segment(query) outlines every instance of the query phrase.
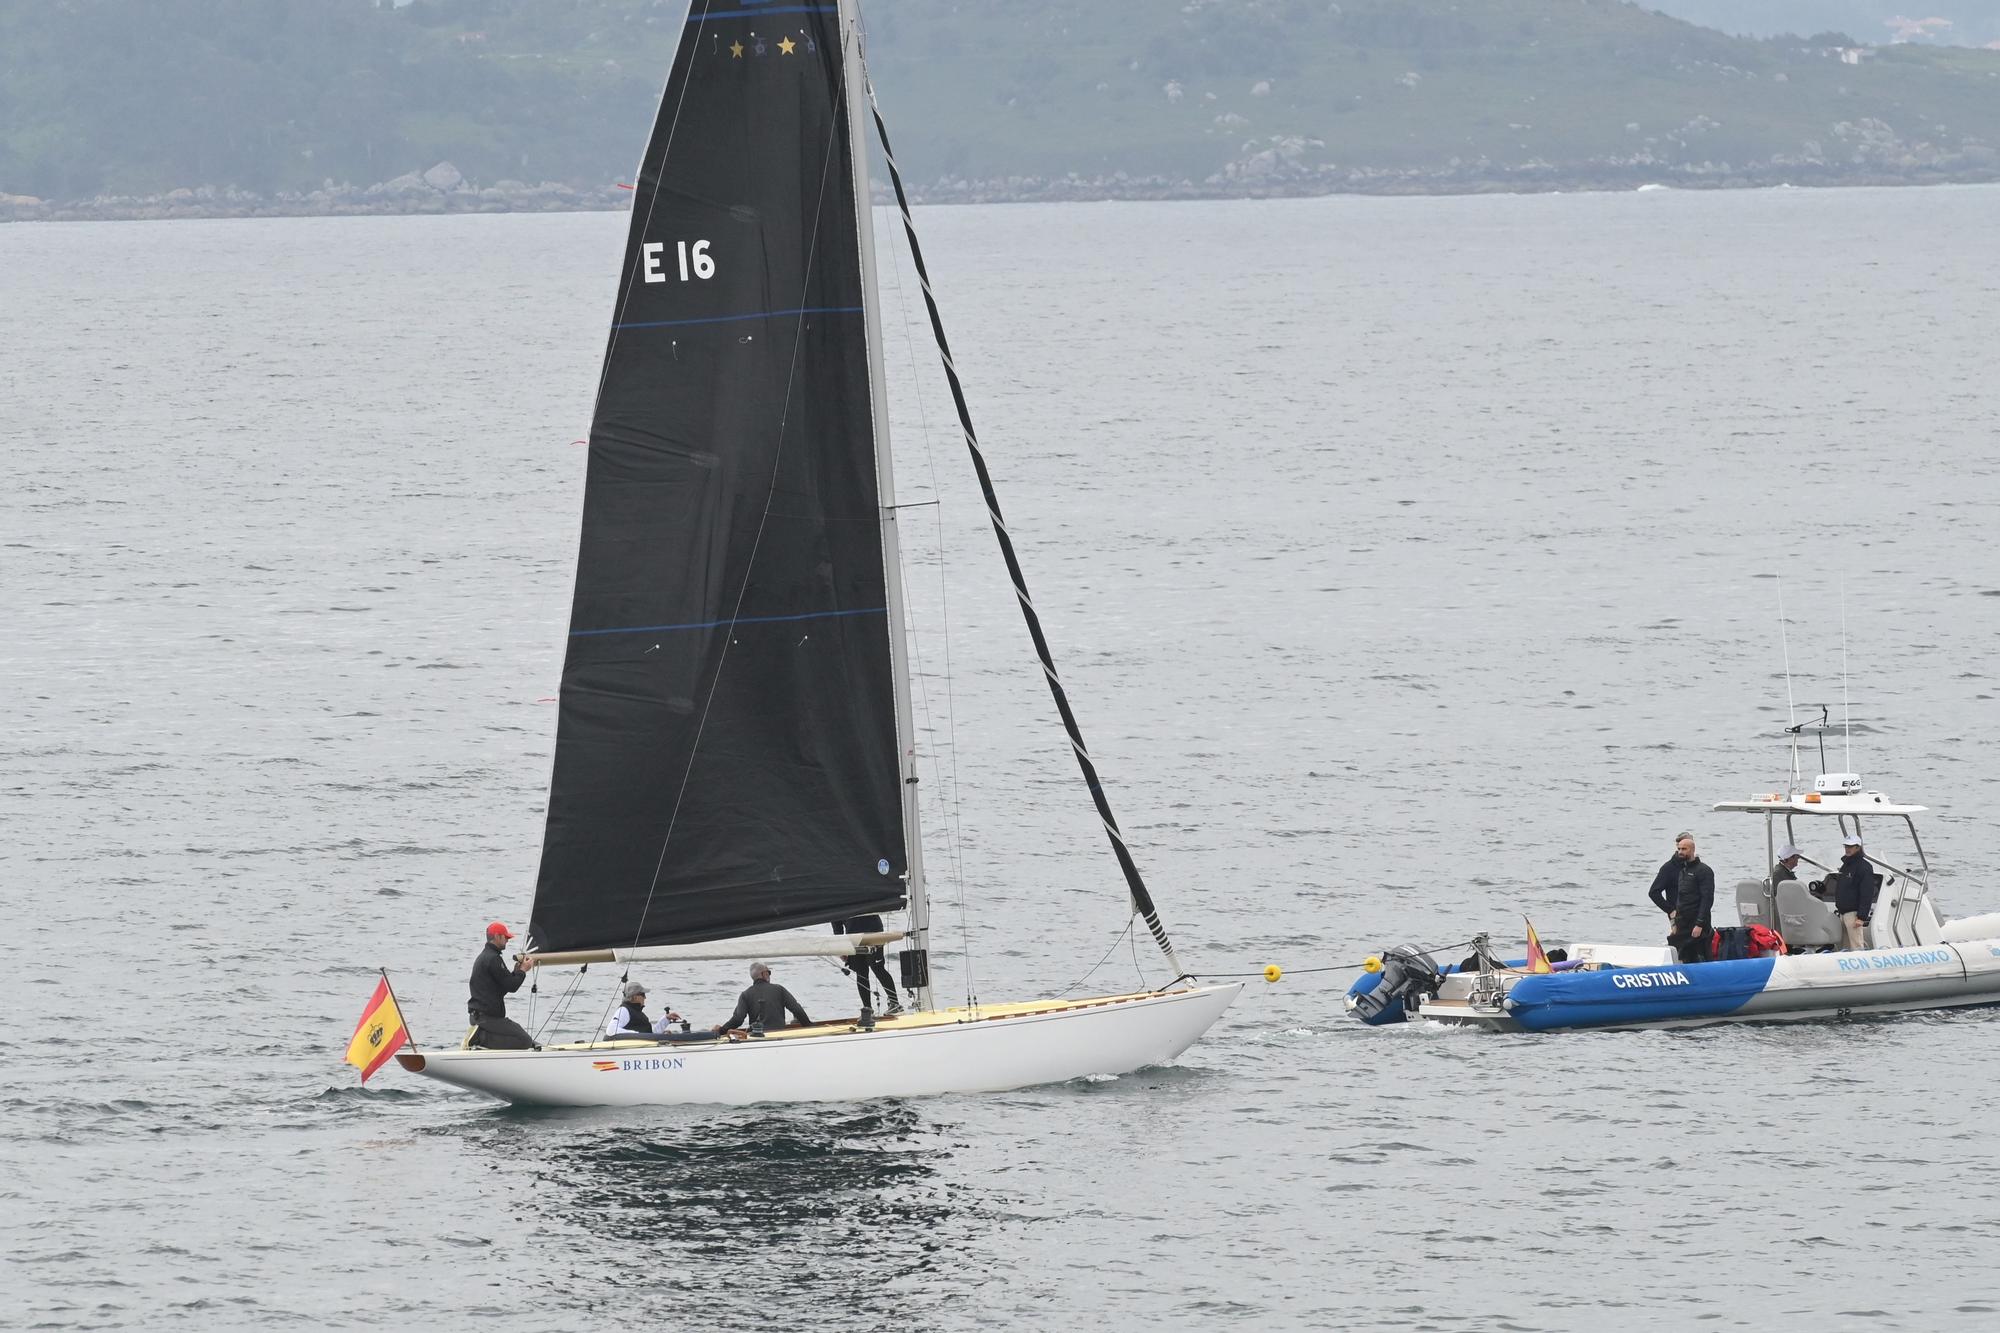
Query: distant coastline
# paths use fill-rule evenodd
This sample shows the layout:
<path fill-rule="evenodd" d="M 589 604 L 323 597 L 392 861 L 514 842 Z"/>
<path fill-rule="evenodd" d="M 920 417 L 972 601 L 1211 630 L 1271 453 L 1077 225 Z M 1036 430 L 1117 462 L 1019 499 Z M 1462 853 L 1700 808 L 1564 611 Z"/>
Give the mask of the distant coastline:
<path fill-rule="evenodd" d="M 1621 190 L 1657 183 L 1683 189 L 2000 182 L 2000 51 L 1902 42 L 1872 47 L 1838 30 L 1750 39 L 1692 25 L 1624 0 L 1343 0 L 1011 1 L 1002 7 L 869 0 L 869 61 L 913 196 L 927 203 Z M 118 15 L 93 4 L 0 8 L 0 221 L 616 210 L 685 28 L 678 5 L 629 0 L 416 0 L 394 5 L 301 0 L 152 0 Z M 783 58 L 758 43 L 742 68 Z"/>
<path fill-rule="evenodd" d="M 2000 183 L 2000 172 L 1990 167 L 1921 169 L 1896 172 L 1794 165 L 1761 168 L 1667 171 L 1622 167 L 1577 171 L 1531 168 L 1502 171 L 1376 169 L 1216 181 L 1131 176 L 979 179 L 949 178 L 910 189 L 913 203 L 931 206 L 1051 202 L 1179 201 L 1339 196 L 1428 196 L 1635 191 L 1649 185 L 1689 191 L 1775 188 L 1912 187 Z M 293 217 L 403 216 L 623 211 L 631 194 L 615 185 L 592 190 L 558 183 L 500 182 L 490 186 L 412 187 L 413 174 L 395 184 L 261 195 L 232 187 L 188 187 L 153 195 L 111 195 L 62 203 L 0 193 L 0 223 L 42 221 L 132 221 Z M 886 185 L 878 182 L 877 203 L 891 202 Z"/>

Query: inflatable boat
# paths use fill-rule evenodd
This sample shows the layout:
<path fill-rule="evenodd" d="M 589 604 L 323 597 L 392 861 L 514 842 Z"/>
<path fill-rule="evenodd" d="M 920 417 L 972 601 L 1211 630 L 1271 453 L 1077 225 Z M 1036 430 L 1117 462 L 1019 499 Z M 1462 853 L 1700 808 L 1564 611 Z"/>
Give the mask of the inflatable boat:
<path fill-rule="evenodd" d="M 1710 931 L 1755 955 L 1682 963 L 1672 947 L 1581 943 L 1548 954 L 1554 961 L 1498 960 L 1485 936 L 1477 937 L 1464 961 L 1443 965 L 1421 949 L 1406 946 L 1384 950 L 1348 992 L 1346 1009 L 1370 1025 L 1417 1019 L 1498 1031 L 1685 1027 L 1728 1022 L 1831 1019 L 1914 1010 L 2000 1004 L 2000 912 L 1952 921 L 1940 914 L 1915 819 L 1926 807 L 1894 803 L 1878 791 L 1863 791 L 1857 774 L 1821 774 L 1810 792 L 1772 792 L 1714 805 L 1713 811 L 1763 816 L 1769 875 L 1735 884 L 1739 932 Z M 1826 882 L 1792 878 L 1778 867 L 1780 825 L 1785 850 L 1859 839 L 1877 884 L 1862 949 L 1845 948 L 1846 934 L 1825 884 L 1835 875 L 1833 855 L 1823 862 L 1801 853 L 1800 862 L 1827 873 Z"/>

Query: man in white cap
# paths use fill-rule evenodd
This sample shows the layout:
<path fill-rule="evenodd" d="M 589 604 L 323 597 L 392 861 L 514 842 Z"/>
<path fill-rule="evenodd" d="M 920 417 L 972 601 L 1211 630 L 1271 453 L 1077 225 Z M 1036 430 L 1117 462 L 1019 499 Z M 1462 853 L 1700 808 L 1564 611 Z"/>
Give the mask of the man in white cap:
<path fill-rule="evenodd" d="M 1864 852 L 1859 834 L 1852 834 L 1843 839 L 1843 855 L 1837 873 L 1835 905 L 1846 933 L 1846 946 L 1850 951 L 1867 949 L 1866 928 L 1872 914 L 1877 878 Z"/>
<path fill-rule="evenodd" d="M 1774 889 L 1779 882 L 1797 879 L 1796 869 L 1802 857 L 1802 851 L 1794 845 L 1788 843 L 1778 849 L 1778 859 L 1770 877 L 1771 884 Z"/>

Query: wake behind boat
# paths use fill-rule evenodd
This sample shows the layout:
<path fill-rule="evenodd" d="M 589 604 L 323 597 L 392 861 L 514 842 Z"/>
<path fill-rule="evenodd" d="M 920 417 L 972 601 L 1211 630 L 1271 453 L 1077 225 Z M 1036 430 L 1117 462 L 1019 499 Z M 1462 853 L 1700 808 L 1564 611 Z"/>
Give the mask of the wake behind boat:
<path fill-rule="evenodd" d="M 768 1023 L 745 1040 L 612 1038 L 519 1049 L 402 1050 L 404 1069 L 511 1101 L 553 1104 L 810 1101 L 994 1090 L 1136 1069 L 1176 1058 L 1220 1016 L 1241 986 L 1192 986 L 1121 834 L 1055 668 L 976 441 L 879 113 L 875 117 L 962 428 L 1031 637 L 1133 905 L 1176 977 L 1163 991 L 940 1009 L 934 1004 L 911 696 L 865 151 L 853 124 L 870 105 L 853 0 L 814 5 L 693 2 L 642 163 L 590 439 L 581 542 L 543 853 L 528 934 L 528 954 L 540 967 L 784 956 L 848 956 L 894 943 L 914 1012 L 784 1029 Z M 777 933 L 907 912 L 906 928 L 835 937 Z M 386 1040 L 372 1009 L 356 1042 Z"/>
<path fill-rule="evenodd" d="M 1821 1019 L 2000 1003 L 2000 912 L 1949 921 L 1939 912 L 1915 819 L 1926 807 L 1896 803 L 1879 791 L 1864 791 L 1858 774 L 1821 774 L 1810 791 L 1775 792 L 1715 804 L 1712 810 L 1763 817 L 1769 875 L 1741 880 L 1734 886 L 1739 925 L 1735 931 L 1706 931 L 1712 961 L 1683 962 L 1675 947 L 1586 943 L 1573 945 L 1559 963 L 1498 959 L 1483 934 L 1462 964 L 1442 965 L 1424 951 L 1406 946 L 1385 950 L 1347 994 L 1347 1010 L 1370 1025 L 1420 1019 L 1494 1031 L 1686 1027 L 1728 1022 Z M 1838 875 L 1855 875 L 1865 865 L 1871 885 L 1853 948 L 1832 887 Z M 1800 846 L 1845 846 L 1846 864 L 1804 856 Z M 1821 881 L 1801 879 L 1790 867 L 1802 864 L 1826 872 Z"/>

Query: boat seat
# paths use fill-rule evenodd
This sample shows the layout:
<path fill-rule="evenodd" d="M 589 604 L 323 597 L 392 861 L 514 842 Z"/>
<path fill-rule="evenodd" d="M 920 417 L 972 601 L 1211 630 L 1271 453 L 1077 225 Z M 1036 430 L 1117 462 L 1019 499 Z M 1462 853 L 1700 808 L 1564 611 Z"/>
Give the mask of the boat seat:
<path fill-rule="evenodd" d="M 1844 929 L 1832 904 L 1813 896 L 1804 881 L 1788 880 L 1777 884 L 1775 895 L 1776 928 L 1791 951 L 1840 946 L 1845 942 Z"/>
<path fill-rule="evenodd" d="M 1738 880 L 1734 889 L 1739 924 L 1746 926 L 1757 924 L 1776 929 L 1775 910 L 1771 886 L 1765 880 L 1757 879 Z"/>

